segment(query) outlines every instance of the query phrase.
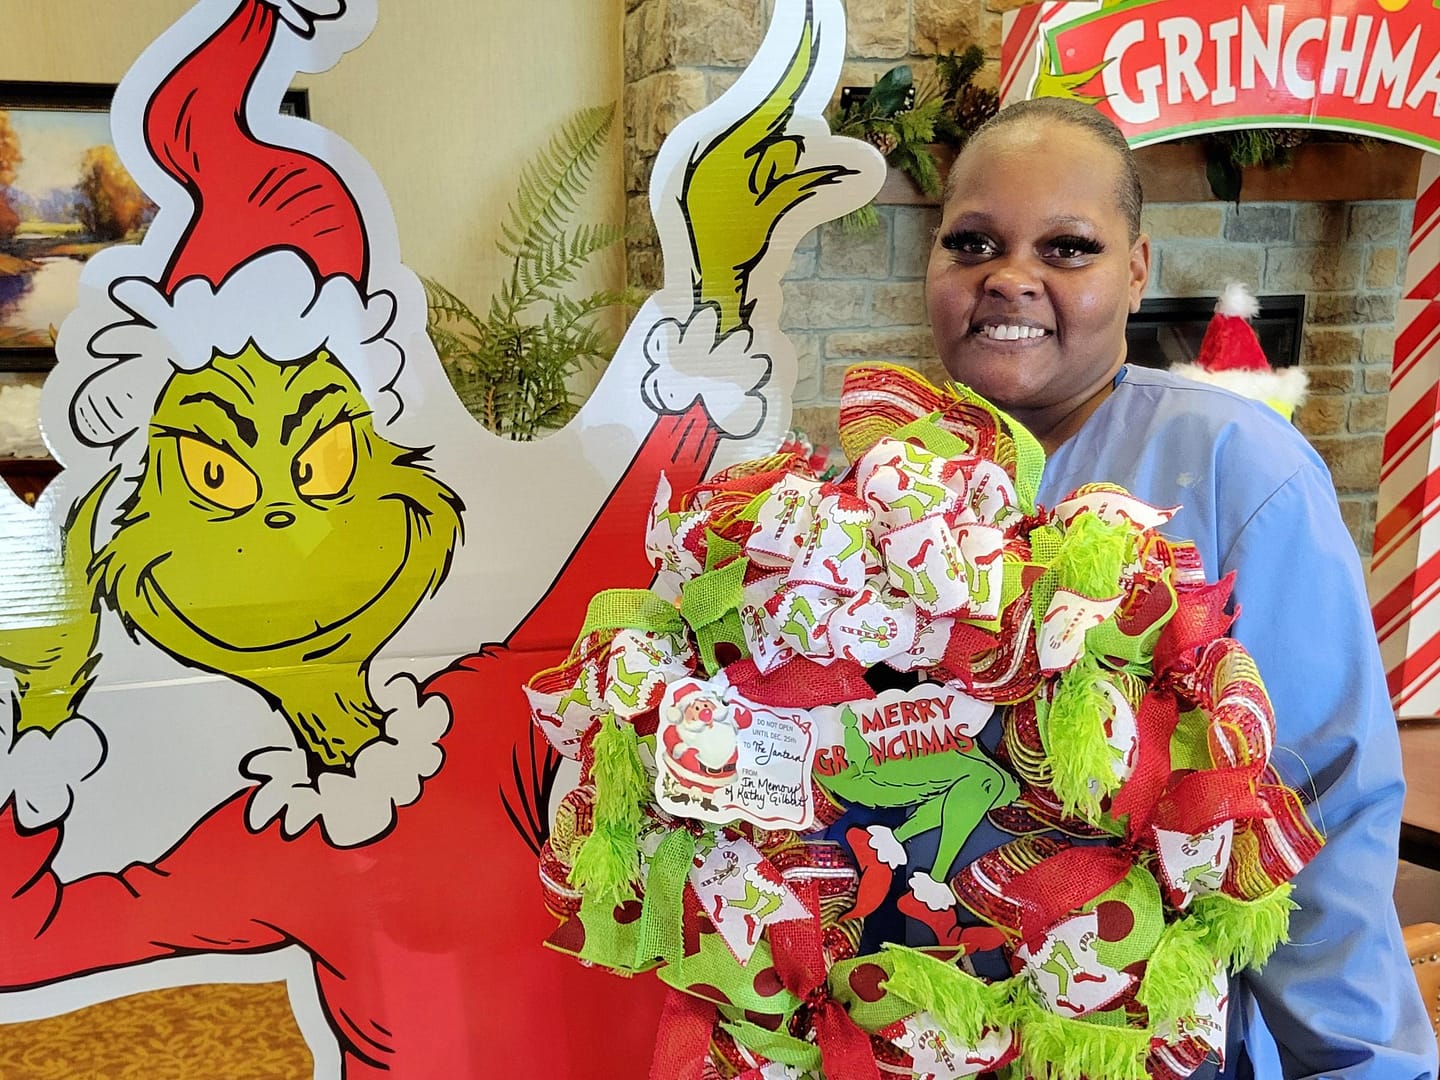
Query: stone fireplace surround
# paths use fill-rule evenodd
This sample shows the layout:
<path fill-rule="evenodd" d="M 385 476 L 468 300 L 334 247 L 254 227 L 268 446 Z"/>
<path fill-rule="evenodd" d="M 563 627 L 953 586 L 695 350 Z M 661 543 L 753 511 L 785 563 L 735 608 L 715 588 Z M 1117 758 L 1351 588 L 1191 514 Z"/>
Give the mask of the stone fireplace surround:
<path fill-rule="evenodd" d="M 1311 397 L 1295 422 L 1329 464 L 1346 521 L 1363 557 L 1370 555 L 1397 308 L 1412 220 L 1416 152 L 1390 147 L 1375 150 L 1305 147 L 1292 171 L 1248 176 L 1240 205 L 1227 205 L 1209 198 L 1198 156 L 1182 147 L 1157 147 L 1140 152 L 1148 197 L 1143 223 L 1156 252 L 1148 297 L 1216 296 L 1231 279 L 1245 282 L 1261 295 L 1299 292 L 1307 295 L 1300 358 L 1310 377 Z M 794 422 L 817 442 L 834 443 L 839 388 L 845 367 L 857 361 L 879 359 L 912 365 L 936 379 L 942 377 L 925 317 L 922 284 L 930 239 L 940 213 L 897 174 L 881 193 L 879 229 L 851 234 L 832 222 L 806 237 L 785 280 L 784 327 L 795 343 L 799 365 Z M 627 0 L 626 37 L 625 152 L 629 223 L 635 232 L 627 258 L 631 284 L 652 289 L 660 284 L 659 243 L 649 219 L 645 182 L 660 142 L 674 124 L 724 92 L 760 44 L 774 0 Z M 933 55 L 979 42 L 989 55 L 988 78 L 998 71 L 1001 14 L 1015 0 L 866 0 L 850 5 L 849 54 L 840 85 L 866 85 L 898 62 L 928 72 Z"/>

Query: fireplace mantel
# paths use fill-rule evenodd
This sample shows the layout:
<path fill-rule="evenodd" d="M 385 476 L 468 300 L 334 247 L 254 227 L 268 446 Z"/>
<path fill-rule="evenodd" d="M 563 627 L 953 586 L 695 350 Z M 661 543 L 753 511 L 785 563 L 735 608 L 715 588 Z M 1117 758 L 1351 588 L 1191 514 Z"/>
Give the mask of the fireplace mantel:
<path fill-rule="evenodd" d="M 1244 171 L 1241 200 L 1245 202 L 1313 201 L 1358 201 L 1414 198 L 1423 151 L 1395 144 L 1313 143 L 1297 147 L 1292 167 L 1280 169 L 1251 168 Z M 1139 149 L 1137 157 L 1147 202 L 1215 202 L 1207 182 L 1202 148 L 1194 143 L 1163 143 Z M 922 194 L 909 177 L 892 167 L 876 201 L 885 205 L 934 205 L 939 201 Z M 936 145 L 933 150 L 943 176 L 953 160 L 954 150 Z"/>

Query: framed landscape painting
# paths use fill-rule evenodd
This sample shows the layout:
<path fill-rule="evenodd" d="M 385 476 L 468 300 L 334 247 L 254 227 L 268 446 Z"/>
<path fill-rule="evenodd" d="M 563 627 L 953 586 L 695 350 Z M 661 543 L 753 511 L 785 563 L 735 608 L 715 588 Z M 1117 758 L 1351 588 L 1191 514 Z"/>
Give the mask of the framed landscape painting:
<path fill-rule="evenodd" d="M 81 268 L 90 256 L 111 244 L 140 241 L 155 210 L 122 166 L 111 141 L 109 111 L 114 85 L 0 81 L 0 371 L 43 371 L 54 365 L 53 333 L 75 304 Z M 285 98 L 287 112 L 308 117 L 306 92 L 292 91 Z"/>

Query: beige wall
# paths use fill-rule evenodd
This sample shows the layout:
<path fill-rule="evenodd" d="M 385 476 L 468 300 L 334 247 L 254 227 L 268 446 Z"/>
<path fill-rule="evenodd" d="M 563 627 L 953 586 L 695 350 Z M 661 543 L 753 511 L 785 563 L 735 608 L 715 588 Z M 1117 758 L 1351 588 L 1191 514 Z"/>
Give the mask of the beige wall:
<path fill-rule="evenodd" d="M 370 39 L 332 71 L 308 80 L 313 117 L 354 144 L 377 171 L 394 205 L 405 262 L 418 272 L 438 279 L 471 303 L 483 303 L 504 268 L 492 246 L 521 166 L 577 107 L 616 100 L 621 92 L 623 0 L 380 0 L 378 24 Z M 116 82 L 150 41 L 191 5 L 185 0 L 0 0 L 0 19 L 8 45 L 0 62 L 0 79 Z M 594 180 L 584 220 L 619 222 L 624 218 L 620 139 L 618 129 Z M 624 255 L 618 252 L 598 276 L 605 285 L 619 285 Z"/>

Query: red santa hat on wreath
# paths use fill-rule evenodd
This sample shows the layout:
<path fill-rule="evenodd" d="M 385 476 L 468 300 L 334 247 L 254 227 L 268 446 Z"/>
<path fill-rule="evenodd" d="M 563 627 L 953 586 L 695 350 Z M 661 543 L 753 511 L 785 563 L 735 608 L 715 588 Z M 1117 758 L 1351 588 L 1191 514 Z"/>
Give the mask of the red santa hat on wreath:
<path fill-rule="evenodd" d="M 97 446 L 118 444 L 147 423 L 160 392 L 175 370 L 198 370 L 218 355 L 237 355 L 252 342 L 265 357 L 283 363 L 305 359 L 323 346 L 347 369 L 383 420 L 399 412 L 399 400 L 392 389 L 404 361 L 400 347 L 386 336 L 396 316 L 393 294 L 368 290 L 369 247 L 359 206 L 344 181 L 327 162 L 298 149 L 264 142 L 252 134 L 247 116 L 248 94 L 278 32 L 298 32 L 271 0 L 241 0 L 227 22 L 181 62 L 152 95 L 145 113 L 145 139 L 151 156 L 191 199 L 191 216 L 158 282 L 144 277 L 118 278 L 110 287 L 110 300 L 126 317 L 100 330 L 88 344 L 93 357 L 113 361 L 82 385 L 71 410 L 74 429 L 84 441 Z M 307 13 L 310 18 L 343 17 L 344 4 L 331 16 Z"/>
<path fill-rule="evenodd" d="M 1225 289 L 1217 303 L 1194 363 L 1175 365 L 1172 371 L 1193 380 L 1218 385 L 1247 397 L 1265 402 L 1288 419 L 1305 398 L 1308 387 L 1308 377 L 1300 367 L 1272 368 L 1250 323 L 1259 313 L 1259 302 L 1243 283 L 1230 283 Z"/>

